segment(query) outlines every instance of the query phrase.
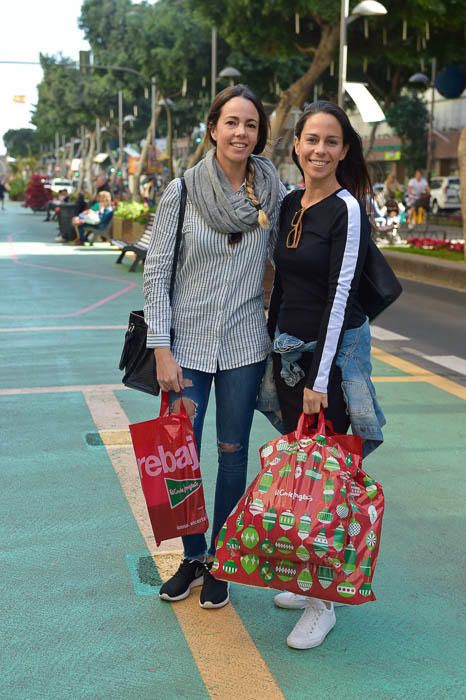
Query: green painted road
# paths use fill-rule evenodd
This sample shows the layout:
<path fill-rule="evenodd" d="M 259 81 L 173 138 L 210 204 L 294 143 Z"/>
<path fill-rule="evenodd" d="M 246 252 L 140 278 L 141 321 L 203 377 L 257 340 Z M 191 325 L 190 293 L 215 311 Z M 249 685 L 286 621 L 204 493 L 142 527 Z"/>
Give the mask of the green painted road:
<path fill-rule="evenodd" d="M 464 570 L 466 415 L 465 396 L 446 383 L 435 386 L 393 360 L 373 360 L 378 394 L 388 419 L 385 445 L 366 462 L 366 470 L 384 485 L 386 505 L 381 551 L 374 583 L 377 603 L 337 609 L 337 625 L 320 648 L 303 652 L 287 649 L 286 637 L 301 613 L 274 609 L 272 591 L 232 586 L 232 607 L 205 612 L 188 600 L 172 607 L 157 598 L 165 558 L 176 555 L 158 555 L 137 510 L 136 467 L 128 445 L 108 447 L 105 435 L 156 415 L 159 401 L 121 387 L 118 361 L 129 310 L 141 307 L 142 273 L 128 274 L 129 262 L 116 266 L 117 252 L 105 244 L 79 249 L 54 242 L 55 225 L 15 203 L 7 203 L 7 212 L 0 212 L 0 270 L 3 291 L 0 302 L 1 527 L 0 578 L 2 614 L 0 698 L 7 700 L 80 699 L 231 698 L 241 696 L 252 699 L 417 699 L 466 698 L 464 599 Z M 208 507 L 211 513 L 216 463 L 214 406 L 212 399 L 206 422 L 202 461 Z M 258 471 L 258 447 L 274 434 L 260 415 L 254 421 L 250 454 L 250 478 Z"/>

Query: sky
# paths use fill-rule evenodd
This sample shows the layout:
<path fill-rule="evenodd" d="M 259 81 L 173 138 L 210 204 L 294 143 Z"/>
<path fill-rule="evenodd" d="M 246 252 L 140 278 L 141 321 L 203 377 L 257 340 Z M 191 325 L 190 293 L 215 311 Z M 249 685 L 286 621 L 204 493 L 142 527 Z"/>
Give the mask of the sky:
<path fill-rule="evenodd" d="M 38 61 L 40 52 L 51 55 L 61 53 L 77 62 L 79 58 L 79 51 L 90 48 L 78 26 L 78 21 L 82 0 L 15 0 L 7 3 L 3 0 L 4 6 L 0 23 L 0 61 Z M 37 86 L 42 80 L 42 71 L 40 66 L 30 65 L 10 65 L 0 63 L 0 155 L 5 153 L 2 136 L 8 129 L 31 128 L 30 120 L 33 107 L 37 102 Z M 23 104 L 14 103 L 12 97 L 16 95 L 24 95 L 27 101 Z"/>

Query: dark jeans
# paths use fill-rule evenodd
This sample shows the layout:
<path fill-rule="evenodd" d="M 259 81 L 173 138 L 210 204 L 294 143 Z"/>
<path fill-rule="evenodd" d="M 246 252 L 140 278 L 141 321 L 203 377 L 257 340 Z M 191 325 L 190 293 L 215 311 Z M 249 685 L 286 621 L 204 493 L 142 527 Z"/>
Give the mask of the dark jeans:
<path fill-rule="evenodd" d="M 305 351 L 299 363 L 306 375 L 296 386 L 290 387 L 280 378 L 281 364 L 281 356 L 273 352 L 274 378 L 286 433 L 294 431 L 296 427 L 303 408 L 303 394 L 307 379 L 307 374 L 311 366 L 313 353 Z M 346 409 L 346 405 L 341 385 L 342 379 L 340 369 L 335 366 L 329 378 L 328 393 L 328 407 L 325 411 L 325 417 L 332 422 L 336 433 L 344 434 L 348 431 L 350 424 L 349 416 Z"/>
<path fill-rule="evenodd" d="M 201 449 L 203 425 L 213 379 L 215 383 L 217 445 L 218 449 L 218 466 L 210 547 L 208 553 L 212 556 L 215 552 L 215 540 L 222 526 L 235 505 L 243 494 L 246 486 L 249 439 L 257 394 L 262 378 L 266 361 L 229 370 L 219 370 L 214 374 L 183 368 L 183 378 L 192 382 L 192 386 L 185 387 L 181 395 L 195 404 L 195 412 L 193 426 L 199 453 Z M 184 556 L 190 559 L 201 559 L 207 552 L 207 544 L 204 534 L 183 536 Z M 171 407 L 180 395 L 171 391 L 170 398 Z"/>
<path fill-rule="evenodd" d="M 83 243 L 86 241 L 86 233 L 90 230 L 96 231 L 96 232 L 102 229 L 102 226 L 99 224 L 93 224 L 86 223 L 78 225 L 78 229 L 80 242 Z"/>

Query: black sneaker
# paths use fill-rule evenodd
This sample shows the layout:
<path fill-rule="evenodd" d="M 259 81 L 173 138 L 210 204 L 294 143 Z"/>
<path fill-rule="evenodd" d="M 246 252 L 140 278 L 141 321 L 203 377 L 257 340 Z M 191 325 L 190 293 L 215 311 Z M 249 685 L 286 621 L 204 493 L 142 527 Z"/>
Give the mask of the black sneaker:
<path fill-rule="evenodd" d="M 217 580 L 210 572 L 212 565 L 210 561 L 205 567 L 204 579 L 199 602 L 201 607 L 209 609 L 221 608 L 228 604 L 229 600 L 229 590 L 228 583 L 223 581 Z"/>
<path fill-rule="evenodd" d="M 161 586 L 159 594 L 160 598 L 172 602 L 182 600 L 188 597 L 192 588 L 203 585 L 203 577 L 205 570 L 205 565 L 203 562 L 196 560 L 183 559 L 176 573 L 167 581 Z"/>

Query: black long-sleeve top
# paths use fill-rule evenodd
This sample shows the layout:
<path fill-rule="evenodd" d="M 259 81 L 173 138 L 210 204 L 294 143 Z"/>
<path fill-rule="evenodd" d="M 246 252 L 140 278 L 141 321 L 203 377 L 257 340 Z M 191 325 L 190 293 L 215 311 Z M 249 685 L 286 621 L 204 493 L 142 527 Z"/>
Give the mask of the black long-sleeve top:
<path fill-rule="evenodd" d="M 317 345 L 306 383 L 309 388 L 323 393 L 327 392 L 328 381 L 344 331 L 362 325 L 366 318 L 358 297 L 358 287 L 370 237 L 370 224 L 363 207 L 345 188 L 339 190 L 307 209 L 302 218 L 302 236 L 297 249 L 287 248 L 286 241 L 294 214 L 301 209 L 302 190 L 294 190 L 283 200 L 280 218 L 279 236 L 274 255 L 276 270 L 274 286 L 269 309 L 269 332 L 272 338 L 277 323 L 281 333 L 288 333 L 307 342 L 317 340 Z"/>

